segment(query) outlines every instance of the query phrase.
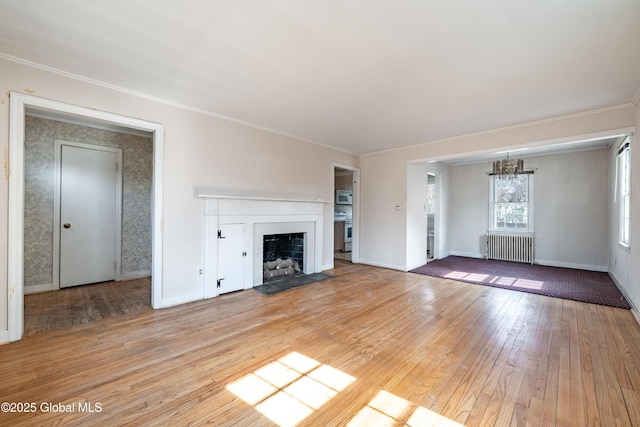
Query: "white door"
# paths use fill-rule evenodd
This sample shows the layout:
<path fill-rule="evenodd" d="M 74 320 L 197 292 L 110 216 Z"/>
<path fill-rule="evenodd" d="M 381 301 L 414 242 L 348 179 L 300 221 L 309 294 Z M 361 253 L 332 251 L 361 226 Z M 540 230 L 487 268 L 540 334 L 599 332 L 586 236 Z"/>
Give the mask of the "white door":
<path fill-rule="evenodd" d="M 218 238 L 218 294 L 236 291 L 244 289 L 244 279 L 246 254 L 244 240 L 245 228 L 244 224 L 231 224 L 220 226 Z"/>
<path fill-rule="evenodd" d="M 117 152 L 98 149 L 81 148 L 76 146 L 62 145 L 60 167 L 60 288 L 92 283 L 114 280 L 116 273 L 116 247 L 117 189 Z"/>

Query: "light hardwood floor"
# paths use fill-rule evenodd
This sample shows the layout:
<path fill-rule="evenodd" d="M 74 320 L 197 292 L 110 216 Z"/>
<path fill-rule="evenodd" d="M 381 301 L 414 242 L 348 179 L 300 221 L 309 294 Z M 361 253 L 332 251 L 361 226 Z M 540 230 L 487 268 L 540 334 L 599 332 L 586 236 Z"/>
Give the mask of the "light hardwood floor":
<path fill-rule="evenodd" d="M 0 401 L 36 403 L 36 413 L 0 413 L 0 425 L 163 425 L 307 425 L 311 426 L 452 425 L 482 426 L 505 425 L 560 426 L 613 425 L 640 426 L 640 328 L 630 311 L 338 262 L 332 279 L 269 296 L 250 290 L 167 309 L 142 311 L 30 335 L 20 342 L 0 346 Z M 44 412 L 50 403 L 72 405 L 73 412 Z M 101 412 L 80 412 L 90 403 Z"/>

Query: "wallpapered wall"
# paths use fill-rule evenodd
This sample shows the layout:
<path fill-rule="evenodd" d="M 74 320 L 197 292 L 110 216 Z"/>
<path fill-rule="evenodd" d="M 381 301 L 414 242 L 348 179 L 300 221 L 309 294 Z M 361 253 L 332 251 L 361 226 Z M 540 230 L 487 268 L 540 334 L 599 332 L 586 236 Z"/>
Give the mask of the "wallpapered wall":
<path fill-rule="evenodd" d="M 122 178 L 122 248 L 121 271 L 124 279 L 128 276 L 137 277 L 150 274 L 151 268 L 151 198 L 153 155 L 152 138 L 93 128 L 37 117 L 27 116 L 25 122 L 25 165 L 24 236 L 24 286 L 45 285 L 53 283 L 53 223 L 54 201 L 54 139 L 111 147 L 121 148 L 123 153 Z"/>

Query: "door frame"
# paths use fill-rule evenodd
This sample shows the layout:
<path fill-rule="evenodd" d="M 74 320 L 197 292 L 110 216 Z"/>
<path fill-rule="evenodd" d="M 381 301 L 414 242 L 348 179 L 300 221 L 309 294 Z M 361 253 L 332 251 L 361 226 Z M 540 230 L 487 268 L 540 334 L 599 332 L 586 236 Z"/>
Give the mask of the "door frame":
<path fill-rule="evenodd" d="M 118 166 L 116 173 L 116 193 L 115 206 L 116 212 L 115 235 L 115 258 L 116 264 L 114 281 L 120 281 L 122 237 L 121 234 L 122 224 L 122 149 L 118 148 L 82 143 L 59 139 L 55 139 L 54 168 L 54 210 L 53 233 L 53 290 L 60 290 L 60 267 L 61 249 L 60 245 L 61 201 L 61 187 L 62 161 L 61 150 L 63 145 L 71 146 L 79 148 L 95 150 L 116 153 L 116 159 Z"/>
<path fill-rule="evenodd" d="M 8 341 L 19 341 L 24 333 L 24 281 L 23 268 L 24 256 L 23 252 L 24 234 L 24 156 L 25 114 L 27 110 L 54 113 L 77 120 L 95 122 L 135 129 L 151 133 L 153 141 L 153 172 L 151 210 L 152 244 L 152 271 L 151 304 L 153 308 L 160 308 L 162 304 L 162 273 L 163 255 L 162 251 L 163 197 L 163 170 L 164 128 L 163 124 L 128 117 L 91 108 L 79 106 L 15 92 L 10 92 L 9 143 L 9 169 L 8 244 L 8 282 L 7 291 L 8 313 Z"/>
<path fill-rule="evenodd" d="M 331 187 L 333 190 L 331 200 L 331 216 L 330 221 L 331 225 L 329 234 L 332 243 L 330 256 L 331 262 L 330 268 L 334 268 L 334 260 L 333 255 L 335 248 L 333 225 L 333 212 L 335 209 L 335 169 L 337 168 L 352 171 L 354 184 L 352 190 L 352 217 L 353 221 L 352 228 L 352 251 L 351 262 L 355 264 L 360 262 L 360 255 L 359 251 L 360 245 L 360 169 L 353 166 L 336 162 L 332 162 L 331 169 Z"/>
<path fill-rule="evenodd" d="M 441 232 L 440 228 L 441 214 L 440 210 L 441 202 L 440 204 L 441 192 L 441 172 L 429 169 L 429 165 L 427 165 L 427 177 L 430 175 L 434 176 L 434 225 L 433 223 L 434 231 L 433 253 L 432 255 L 434 260 L 440 259 L 440 238 Z M 428 256 L 426 263 L 430 262 Z"/>

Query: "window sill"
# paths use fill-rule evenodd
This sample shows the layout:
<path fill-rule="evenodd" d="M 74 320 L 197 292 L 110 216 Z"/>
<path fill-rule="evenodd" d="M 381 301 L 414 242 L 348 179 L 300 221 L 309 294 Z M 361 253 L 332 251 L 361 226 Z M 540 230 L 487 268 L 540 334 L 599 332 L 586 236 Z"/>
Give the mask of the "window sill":
<path fill-rule="evenodd" d="M 629 243 L 621 242 L 619 240 L 618 244 L 619 246 L 628 251 L 630 250 L 630 246 Z"/>

